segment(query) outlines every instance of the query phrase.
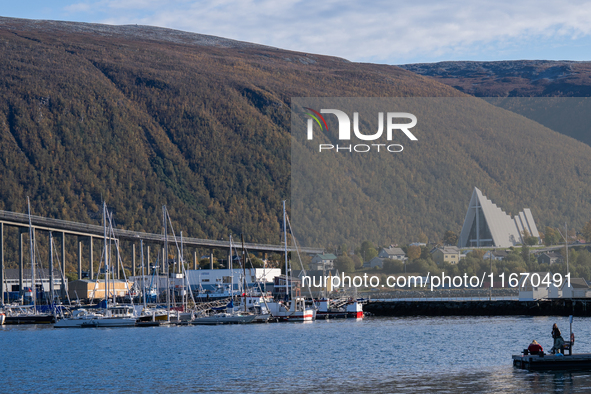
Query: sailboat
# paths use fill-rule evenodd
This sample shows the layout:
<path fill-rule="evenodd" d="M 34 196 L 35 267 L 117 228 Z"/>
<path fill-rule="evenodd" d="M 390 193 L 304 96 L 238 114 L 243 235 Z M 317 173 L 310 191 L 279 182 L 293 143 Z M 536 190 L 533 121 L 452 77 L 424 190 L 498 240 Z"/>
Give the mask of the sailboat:
<path fill-rule="evenodd" d="M 243 254 L 242 259 L 238 259 L 243 272 L 241 283 L 243 283 L 239 306 L 235 307 L 235 311 L 242 311 L 251 313 L 256 315 L 254 322 L 259 323 L 264 323 L 268 322 L 271 316 L 266 302 L 271 302 L 272 300 L 270 293 L 264 294 L 258 280 L 255 282 L 258 289 L 254 287 L 248 287 L 246 281 L 246 263 L 248 260 L 251 264 L 251 268 L 254 268 L 244 244 L 244 240 L 242 237 L 242 250 Z M 230 235 L 230 250 L 232 247 L 232 239 Z"/>
<path fill-rule="evenodd" d="M 96 327 L 131 327 L 136 325 L 136 320 L 135 311 L 132 305 L 109 305 L 109 277 L 110 269 L 113 265 L 110 262 L 110 241 L 113 236 L 111 220 L 109 220 L 109 227 L 110 231 L 109 238 L 107 236 L 107 212 L 106 203 L 103 203 L 104 240 L 105 290 L 104 310 L 100 311 L 91 311 L 84 309 L 79 309 L 73 312 L 72 317 L 62 319 L 54 325 L 55 328 L 73 328 Z"/>
<path fill-rule="evenodd" d="M 287 254 L 287 238 L 286 215 L 285 201 L 283 201 L 283 217 L 285 265 L 286 273 L 284 278 L 285 290 L 285 301 L 268 302 L 267 306 L 272 316 L 280 321 L 299 322 L 311 321 L 315 320 L 316 313 L 316 309 L 306 306 L 306 301 L 304 297 L 293 295 L 293 280 L 291 276 Z"/>
<path fill-rule="evenodd" d="M 29 197 L 27 197 L 27 201 L 29 221 L 30 257 L 31 255 L 31 287 L 27 289 L 22 300 L 30 298 L 31 304 L 28 308 L 23 306 L 16 309 L 11 308 L 7 308 L 6 312 L 7 314 L 4 319 L 4 324 L 52 324 L 56 322 L 55 314 L 47 313 L 39 313 L 37 309 L 37 284 L 36 275 L 35 244 L 35 233 L 32 224 L 30 202 Z"/>
<path fill-rule="evenodd" d="M 256 315 L 252 313 L 237 311 L 234 310 L 233 300 L 232 300 L 224 307 L 216 308 L 212 308 L 210 314 L 205 314 L 197 317 L 191 321 L 191 324 L 198 325 L 208 325 L 231 324 L 242 324 L 254 322 Z"/>
<path fill-rule="evenodd" d="M 211 309 L 210 314 L 205 314 L 197 317 L 191 321 L 191 324 L 200 325 L 236 324 L 242 324 L 251 323 L 261 320 L 261 315 L 250 312 L 246 310 L 246 306 L 237 308 L 234 307 L 233 270 L 232 264 L 230 261 L 229 263 L 231 271 L 230 276 L 233 279 L 230 287 L 230 297 L 231 299 L 225 307 L 213 308 Z M 230 235 L 230 247 L 232 247 L 232 239 Z M 244 284 L 243 292 L 246 292 L 246 284 Z M 268 316 L 264 316 L 264 321 L 268 321 Z M 231 249 L 230 250 L 230 257 L 232 254 Z"/>

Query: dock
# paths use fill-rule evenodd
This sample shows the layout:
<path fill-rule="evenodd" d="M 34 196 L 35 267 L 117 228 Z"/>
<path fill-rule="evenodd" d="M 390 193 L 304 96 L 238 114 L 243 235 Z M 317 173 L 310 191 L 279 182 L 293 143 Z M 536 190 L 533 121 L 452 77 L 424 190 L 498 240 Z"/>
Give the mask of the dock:
<path fill-rule="evenodd" d="M 415 316 L 565 316 L 574 315 L 582 317 L 591 317 L 591 299 L 563 299 L 528 301 L 511 300 L 471 301 L 459 301 L 451 298 L 445 301 L 427 301 L 423 300 L 409 301 L 377 301 L 369 302 L 363 310 L 369 312 L 376 316 L 394 316 L 398 317 Z"/>
<path fill-rule="evenodd" d="M 542 356 L 536 355 L 512 355 L 513 366 L 520 369 L 535 370 L 580 370 L 591 369 L 591 353 L 580 353 L 582 354 L 577 354 L 561 356 L 553 355 L 546 355 Z"/>

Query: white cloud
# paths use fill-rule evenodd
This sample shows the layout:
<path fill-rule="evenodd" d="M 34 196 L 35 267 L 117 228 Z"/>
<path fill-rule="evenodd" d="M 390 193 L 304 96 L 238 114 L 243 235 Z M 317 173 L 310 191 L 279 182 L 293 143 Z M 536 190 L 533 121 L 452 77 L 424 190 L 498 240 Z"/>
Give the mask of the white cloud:
<path fill-rule="evenodd" d="M 590 37 L 591 31 L 591 3 L 583 1 L 512 1 L 508 0 L 475 2 L 468 0 L 389 1 L 383 0 L 368 2 L 349 1 L 273 0 L 178 0 L 165 2 L 154 0 L 103 0 L 73 5 L 80 12 L 90 12 L 90 6 L 96 11 L 100 9 L 103 22 L 118 24 L 136 23 L 166 27 L 258 43 L 294 50 L 339 56 L 358 61 L 368 60 L 394 63 L 417 58 L 447 58 L 461 56 L 470 57 L 476 51 L 483 54 L 487 51 L 518 51 L 535 42 L 537 46 Z"/>
<path fill-rule="evenodd" d="M 93 7 L 91 4 L 87 3 L 75 3 L 64 7 L 64 10 L 69 13 L 79 13 L 84 12 L 84 13 L 93 11 Z"/>

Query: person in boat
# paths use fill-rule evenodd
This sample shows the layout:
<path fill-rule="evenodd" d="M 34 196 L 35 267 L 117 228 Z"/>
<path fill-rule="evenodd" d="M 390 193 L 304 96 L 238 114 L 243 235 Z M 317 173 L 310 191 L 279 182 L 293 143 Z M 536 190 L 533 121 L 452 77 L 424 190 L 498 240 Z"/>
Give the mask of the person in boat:
<path fill-rule="evenodd" d="M 555 354 L 557 351 L 560 352 L 564 344 L 564 340 L 561 335 L 561 333 L 556 323 L 553 325 L 552 332 L 552 337 L 554 340 L 554 344 L 551 350 L 551 354 Z"/>
<path fill-rule="evenodd" d="M 530 345 L 529 344 L 528 350 L 530 354 L 534 355 L 538 355 L 543 353 L 543 349 L 541 345 L 535 340 L 534 339 Z"/>

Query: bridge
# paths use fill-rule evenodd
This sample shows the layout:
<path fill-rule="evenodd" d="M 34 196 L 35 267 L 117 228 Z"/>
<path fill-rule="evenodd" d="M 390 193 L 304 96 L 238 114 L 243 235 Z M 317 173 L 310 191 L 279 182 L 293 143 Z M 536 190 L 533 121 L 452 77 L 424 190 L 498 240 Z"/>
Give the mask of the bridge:
<path fill-rule="evenodd" d="M 50 234 L 50 238 L 57 234 L 61 245 L 61 270 L 65 272 L 66 247 L 65 236 L 76 237 L 78 244 L 78 278 L 82 278 L 82 245 L 87 243 L 89 252 L 88 267 L 88 273 L 89 279 L 93 279 L 93 245 L 95 237 L 100 240 L 104 239 L 104 227 L 98 225 L 55 219 L 32 215 L 0 210 L 0 296 L 4 295 L 5 288 L 4 265 L 4 226 L 19 227 L 20 240 L 19 247 L 19 291 L 23 290 L 23 250 L 23 236 L 29 229 L 29 218 L 34 232 L 42 231 Z M 136 248 L 142 240 L 146 244 L 148 259 L 148 267 L 150 263 L 150 246 L 163 249 L 161 256 L 164 256 L 165 235 L 161 234 L 133 231 L 114 228 L 113 233 L 117 241 L 126 241 L 132 243 L 132 272 L 136 274 Z M 183 247 L 195 249 L 209 249 L 210 268 L 213 268 L 213 250 L 227 250 L 229 262 L 230 240 L 215 240 L 187 237 L 183 237 Z M 245 243 L 244 248 L 250 252 L 275 253 L 282 253 L 285 249 L 283 245 L 279 245 L 256 243 Z M 316 254 L 323 253 L 323 249 L 317 248 L 300 247 L 299 252 L 305 254 Z M 193 257 L 194 267 L 196 270 L 198 262 L 197 250 L 193 250 Z M 237 242 L 232 244 L 233 249 L 242 250 L 242 243 Z M 169 245 L 174 244 L 174 238 L 169 234 L 167 238 Z M 292 246 L 288 246 L 287 250 L 292 252 L 296 249 Z M 62 283 L 62 295 L 66 285 Z M 180 241 L 177 234 L 177 243 Z M 50 267 L 50 275 L 52 272 L 52 267 Z"/>

